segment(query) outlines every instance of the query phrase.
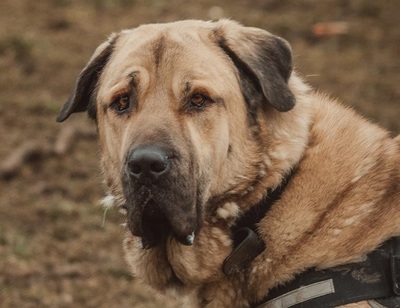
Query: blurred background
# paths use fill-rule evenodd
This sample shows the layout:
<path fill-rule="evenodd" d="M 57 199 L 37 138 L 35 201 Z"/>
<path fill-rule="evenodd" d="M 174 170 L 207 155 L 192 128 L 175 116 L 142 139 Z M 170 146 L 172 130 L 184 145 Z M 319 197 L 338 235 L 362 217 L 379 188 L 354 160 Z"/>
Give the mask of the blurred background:
<path fill-rule="evenodd" d="M 150 22 L 164 22 L 190 18 L 205 19 L 231 18 L 248 25 L 264 28 L 289 40 L 292 45 L 296 67 L 311 85 L 351 106 L 380 125 L 395 133 L 400 132 L 400 1 L 352 0 L 224 0 L 219 2 L 208 0 L 191 2 L 180 0 L 43 0 L 39 1 L 19 0 L 0 0 L 0 307 L 159 307 L 154 297 L 136 284 L 123 260 L 121 245 L 125 231 L 120 225 L 124 218 L 111 208 L 106 214 L 98 204 L 102 196 L 102 184 L 99 167 L 95 128 L 85 115 L 75 115 L 72 120 L 62 125 L 54 123 L 57 112 L 73 88 L 76 78 L 96 47 L 112 32 Z"/>

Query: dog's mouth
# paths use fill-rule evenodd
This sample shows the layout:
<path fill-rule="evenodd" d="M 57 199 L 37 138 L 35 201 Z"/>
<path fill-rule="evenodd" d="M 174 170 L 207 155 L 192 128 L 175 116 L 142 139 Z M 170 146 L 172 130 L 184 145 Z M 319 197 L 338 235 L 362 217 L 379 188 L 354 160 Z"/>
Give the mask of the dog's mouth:
<path fill-rule="evenodd" d="M 166 241 L 168 237 L 172 236 L 182 244 L 185 245 L 192 245 L 195 239 L 195 232 L 196 224 L 190 223 L 184 223 L 179 221 L 179 214 L 174 215 L 165 210 L 167 208 L 156 202 L 151 198 L 145 205 L 142 211 L 134 210 L 128 211 L 128 227 L 133 235 L 141 237 L 143 249 L 148 249 L 157 246 Z"/>

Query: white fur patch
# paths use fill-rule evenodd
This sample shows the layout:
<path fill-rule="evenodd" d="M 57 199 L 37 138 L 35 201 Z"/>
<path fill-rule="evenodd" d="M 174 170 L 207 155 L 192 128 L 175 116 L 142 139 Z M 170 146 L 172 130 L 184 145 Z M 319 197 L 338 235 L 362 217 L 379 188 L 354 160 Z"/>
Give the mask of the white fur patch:
<path fill-rule="evenodd" d="M 359 205 L 358 211 L 368 214 L 372 212 L 374 208 L 373 209 L 373 205 L 376 203 L 374 202 L 367 202 L 369 203 L 365 203 L 360 206 Z"/>
<path fill-rule="evenodd" d="M 101 206 L 105 209 L 109 209 L 112 207 L 116 207 L 120 208 L 123 207 L 126 201 L 125 200 L 122 196 L 117 196 L 110 193 L 109 193 L 101 200 L 100 201 L 100 206 Z"/>
<path fill-rule="evenodd" d="M 265 169 L 265 167 L 262 167 L 259 172 L 259 175 L 262 177 L 264 177 L 267 173 Z"/>
<path fill-rule="evenodd" d="M 100 202 L 100 206 L 102 206 L 104 211 L 103 214 L 102 228 L 103 227 L 104 227 L 107 214 L 107 212 L 110 208 L 119 206 L 121 204 L 117 198 L 113 195 L 109 194 L 103 198 Z M 121 214 L 126 215 L 127 212 L 126 211 L 124 208 L 120 208 L 119 211 Z"/>
<path fill-rule="evenodd" d="M 344 223 L 345 226 L 349 226 L 356 222 L 358 220 L 359 216 L 354 216 L 352 217 L 351 217 L 345 220 Z"/>
<path fill-rule="evenodd" d="M 361 179 L 361 178 L 369 172 L 375 166 L 376 162 L 373 158 L 365 158 L 364 161 L 362 161 L 361 165 L 357 168 L 354 174 L 354 178 L 352 179 L 351 183 L 354 183 Z"/>
<path fill-rule="evenodd" d="M 194 241 L 195 237 L 195 235 L 193 231 L 191 234 L 186 237 L 186 240 L 189 245 L 192 245 Z"/>
<path fill-rule="evenodd" d="M 127 210 L 124 208 L 120 208 L 118 211 L 119 213 L 123 215 L 127 215 Z"/>
<path fill-rule="evenodd" d="M 220 218 L 225 219 L 238 216 L 239 210 L 239 206 L 234 202 L 229 202 L 227 203 L 226 203 L 221 207 L 217 210 L 217 214 Z"/>
<path fill-rule="evenodd" d="M 108 209 L 116 205 L 116 200 L 115 196 L 111 195 L 107 195 L 100 201 L 100 205 L 106 209 Z"/>
<path fill-rule="evenodd" d="M 272 168 L 272 163 L 270 158 L 268 157 L 270 156 L 264 155 L 263 160 L 264 164 L 268 170 L 269 169 Z"/>

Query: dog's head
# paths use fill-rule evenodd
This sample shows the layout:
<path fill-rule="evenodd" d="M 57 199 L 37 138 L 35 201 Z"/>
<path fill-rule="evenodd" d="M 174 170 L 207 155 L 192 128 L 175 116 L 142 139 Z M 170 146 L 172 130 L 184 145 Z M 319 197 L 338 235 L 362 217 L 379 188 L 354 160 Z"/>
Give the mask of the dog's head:
<path fill-rule="evenodd" d="M 99 46 L 78 79 L 74 92 L 59 113 L 57 120 L 62 122 L 75 112 L 88 111 L 90 116 L 96 120 L 100 139 L 102 162 L 107 184 L 112 194 L 119 196 L 124 200 L 128 215 L 128 225 L 134 236 L 140 236 L 145 247 L 151 247 L 161 241 L 166 235 L 171 234 L 183 244 L 192 245 L 194 236 L 201 226 L 209 207 L 225 198 L 244 195 L 248 187 L 263 177 L 268 170 L 265 166 L 265 144 L 259 122 L 264 121 L 263 114 L 291 111 L 295 104 L 295 99 L 288 86 L 292 68 L 291 51 L 287 42 L 261 29 L 244 27 L 232 21 L 223 20 L 218 22 L 186 21 L 167 24 L 146 25 L 112 35 L 106 42 Z"/>

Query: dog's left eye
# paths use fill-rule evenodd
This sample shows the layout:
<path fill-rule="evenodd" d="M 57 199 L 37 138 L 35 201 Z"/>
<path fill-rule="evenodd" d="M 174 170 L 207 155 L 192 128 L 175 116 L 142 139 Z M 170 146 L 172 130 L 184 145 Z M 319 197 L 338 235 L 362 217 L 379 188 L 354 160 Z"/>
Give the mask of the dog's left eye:
<path fill-rule="evenodd" d="M 201 108 L 202 107 L 209 101 L 211 100 L 206 96 L 202 94 L 196 93 L 198 94 L 195 94 L 191 97 L 190 102 L 193 106 Z"/>
<path fill-rule="evenodd" d="M 115 109 L 120 113 L 121 113 L 130 107 L 130 98 L 128 94 L 124 94 L 119 96 L 113 101 L 112 106 Z"/>

